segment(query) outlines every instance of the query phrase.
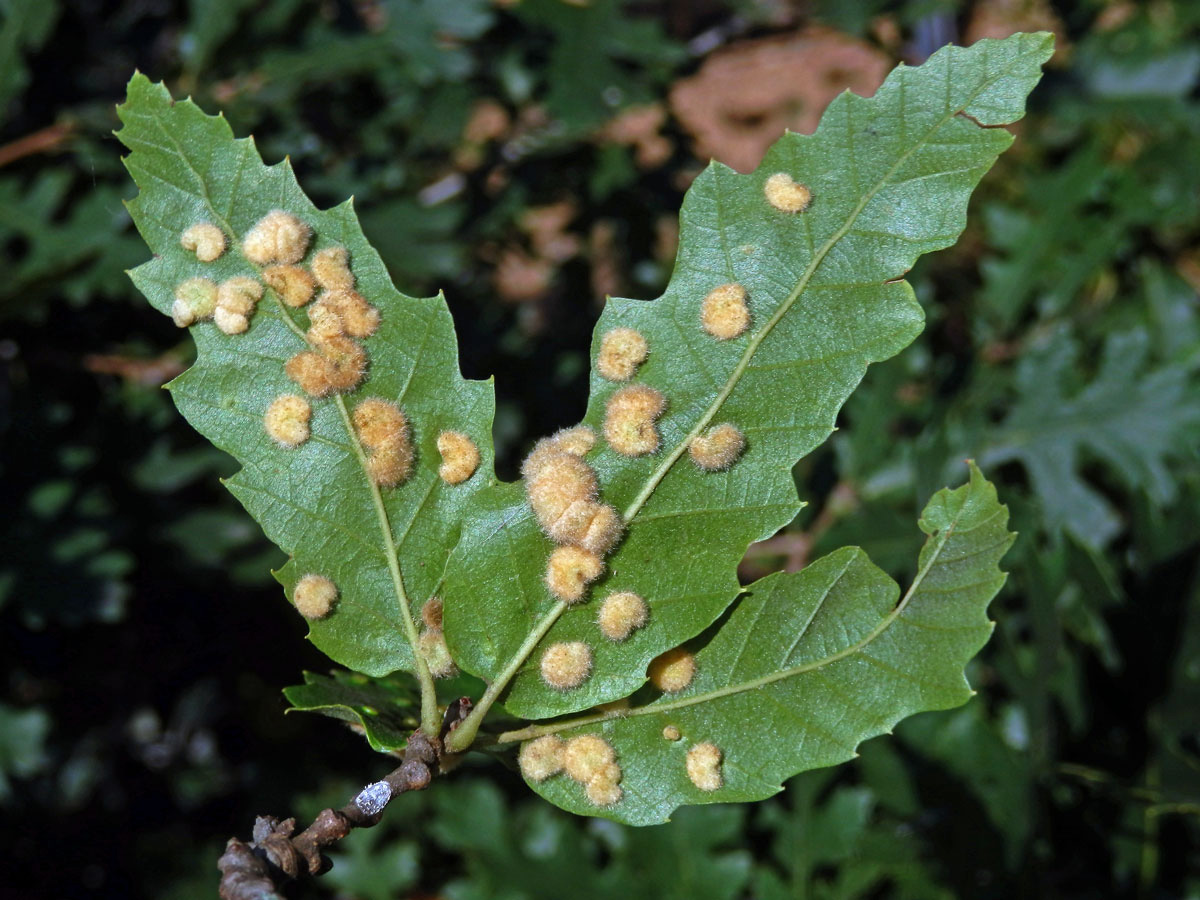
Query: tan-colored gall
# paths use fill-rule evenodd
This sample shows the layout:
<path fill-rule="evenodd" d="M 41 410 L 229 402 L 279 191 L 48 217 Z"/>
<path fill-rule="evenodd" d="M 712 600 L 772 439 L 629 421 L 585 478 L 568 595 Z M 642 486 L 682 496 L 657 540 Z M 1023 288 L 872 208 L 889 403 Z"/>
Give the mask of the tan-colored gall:
<path fill-rule="evenodd" d="M 293 593 L 293 601 L 296 608 L 306 619 L 315 620 L 324 618 L 331 613 L 338 597 L 338 590 L 334 582 L 325 576 L 316 574 L 306 574 L 296 583 Z"/>
<path fill-rule="evenodd" d="M 355 407 L 352 417 L 357 433 L 364 446 L 371 450 L 378 449 L 388 443 L 398 440 L 398 436 L 407 430 L 408 424 L 407 417 L 395 403 L 374 397 L 361 400 Z"/>
<path fill-rule="evenodd" d="M 219 258 L 226 249 L 226 239 L 222 230 L 216 225 L 206 222 L 199 222 L 186 229 L 182 234 L 180 240 L 181 245 L 184 249 L 194 253 L 200 262 L 212 262 Z"/>
<path fill-rule="evenodd" d="M 770 176 L 764 183 L 764 194 L 771 206 L 778 210 L 788 213 L 799 213 L 805 211 L 811 202 L 812 196 L 811 192 L 806 186 L 795 181 L 790 175 L 780 172 Z"/>
<path fill-rule="evenodd" d="M 340 332 L 351 337 L 360 338 L 371 337 L 379 327 L 380 317 L 378 310 L 372 306 L 359 294 L 351 290 L 331 290 L 323 293 L 309 313 L 311 321 L 316 325 L 316 318 L 327 312 L 335 317 L 340 326 Z"/>
<path fill-rule="evenodd" d="M 567 740 L 563 753 L 562 760 L 564 770 L 569 777 L 582 784 L 586 784 L 603 771 L 605 767 L 614 764 L 616 760 L 616 754 L 611 744 L 598 734 L 583 734 Z"/>
<path fill-rule="evenodd" d="M 307 441 L 310 435 L 310 422 L 312 410 L 308 401 L 298 395 L 286 394 L 278 397 L 270 404 L 264 416 L 264 427 L 267 433 L 276 443 L 285 448 L 293 449 Z"/>
<path fill-rule="evenodd" d="M 597 372 L 605 379 L 616 382 L 629 381 L 647 357 L 649 350 L 647 340 L 637 331 L 631 328 L 622 327 L 609 330 L 602 339 L 596 362 Z"/>
<path fill-rule="evenodd" d="M 334 291 L 350 291 L 355 285 L 355 280 L 350 268 L 348 252 L 344 247 L 330 247 L 314 253 L 310 266 L 313 275 L 319 285 L 327 290 Z"/>
<path fill-rule="evenodd" d="M 245 256 L 253 263 L 263 266 L 275 263 L 287 265 L 299 262 L 307 251 L 312 234 L 311 227 L 293 215 L 282 210 L 273 210 L 261 219 L 243 238 L 242 249 Z"/>
<path fill-rule="evenodd" d="M 603 602 L 597 616 L 597 623 L 602 634 L 611 641 L 624 641 L 636 630 L 644 626 L 648 618 L 648 607 L 644 599 L 636 593 L 625 591 L 608 595 Z"/>
<path fill-rule="evenodd" d="M 595 472 L 582 458 L 568 453 L 559 452 L 547 455 L 543 458 L 540 466 L 525 479 L 526 492 L 531 506 L 542 528 L 548 531 L 574 502 L 583 500 L 594 501 L 598 493 L 598 482 Z"/>
<path fill-rule="evenodd" d="M 427 628 L 421 632 L 418 638 L 418 649 L 422 656 L 432 677 L 437 678 L 446 678 L 458 674 L 458 669 L 450 653 L 441 628 Z"/>
<path fill-rule="evenodd" d="M 544 651 L 540 661 L 540 674 L 547 685 L 558 690 L 567 690 L 577 687 L 587 678 L 591 671 L 592 661 L 591 649 L 583 642 L 555 642 Z"/>
<path fill-rule="evenodd" d="M 258 280 L 244 276 L 236 276 L 219 284 L 217 304 L 214 314 L 214 322 L 223 333 L 231 335 L 241 334 L 248 329 L 250 317 L 253 313 L 264 291 L 264 287 Z"/>
<path fill-rule="evenodd" d="M 546 534 L 558 544 L 571 544 L 602 557 L 612 549 L 623 534 L 625 524 L 619 513 L 611 506 L 588 500 L 580 500 L 571 504 L 559 518 L 546 527 Z"/>
<path fill-rule="evenodd" d="M 316 285 L 313 276 L 306 270 L 298 266 L 287 265 L 285 266 L 271 266 L 263 271 L 263 278 L 266 283 L 279 297 L 284 304 L 293 308 L 300 308 L 309 303 L 314 295 Z"/>
<path fill-rule="evenodd" d="M 743 335 L 749 326 L 751 318 L 747 302 L 747 293 L 740 284 L 728 283 L 716 287 L 705 296 L 701 305 L 701 322 L 705 331 L 719 340 L 728 340 Z"/>
<path fill-rule="evenodd" d="M 518 765 L 523 776 L 528 780 L 534 782 L 542 782 L 562 771 L 565 742 L 556 735 L 546 735 L 541 737 L 522 743 L 518 756 Z"/>
<path fill-rule="evenodd" d="M 626 456 L 640 456 L 656 452 L 661 441 L 655 422 L 665 409 L 666 399 L 661 392 L 646 385 L 636 384 L 624 387 L 614 393 L 607 402 L 604 429 L 605 438 L 614 450 Z"/>
<path fill-rule="evenodd" d="M 680 740 L 682 736 L 679 728 L 674 725 L 666 725 L 661 732 L 664 739 L 672 742 Z"/>
<path fill-rule="evenodd" d="M 480 452 L 475 443 L 465 433 L 454 431 L 444 431 L 437 437 L 437 448 L 443 460 L 437 472 L 447 484 L 456 485 L 468 480 L 476 471 L 480 462 Z"/>
<path fill-rule="evenodd" d="M 702 742 L 690 747 L 686 755 L 686 769 L 688 777 L 696 787 L 703 791 L 709 792 L 717 790 L 722 786 L 723 781 L 721 769 L 722 751 L 712 742 Z"/>
<path fill-rule="evenodd" d="M 172 310 L 173 321 L 179 327 L 187 327 L 195 322 L 211 318 L 216 308 L 218 292 L 217 285 L 212 280 L 205 278 L 190 278 L 180 283 L 175 289 Z"/>
<path fill-rule="evenodd" d="M 235 276 L 221 283 L 218 288 L 217 308 L 227 310 L 232 313 L 248 316 L 253 313 L 264 292 L 264 285 L 256 279 L 245 276 Z"/>
<path fill-rule="evenodd" d="M 228 335 L 236 335 L 244 333 L 249 327 L 249 318 L 243 314 L 232 312 L 227 309 L 218 306 L 214 313 L 213 320 L 219 330 Z"/>
<path fill-rule="evenodd" d="M 333 391 L 334 365 L 328 358 L 314 351 L 302 351 L 289 359 L 284 368 L 286 375 L 311 397 L 324 397 Z"/>
<path fill-rule="evenodd" d="M 427 627 L 439 629 L 443 627 L 443 603 L 441 599 L 435 596 L 430 598 L 422 607 L 420 613 L 422 621 Z"/>
<path fill-rule="evenodd" d="M 604 564 L 601 558 L 592 552 L 573 546 L 559 546 L 551 553 L 547 566 L 545 582 L 549 590 L 556 598 L 569 604 L 577 603 L 584 598 L 588 586 L 603 574 Z"/>
<path fill-rule="evenodd" d="M 366 372 L 368 357 L 364 348 L 352 339 L 338 335 L 320 344 L 320 353 L 332 363 L 330 379 L 332 387 L 337 392 L 348 392 L 357 388 L 361 383 Z"/>
<path fill-rule="evenodd" d="M 692 439 L 688 447 L 689 455 L 695 465 L 707 471 L 719 471 L 729 468 L 741 455 L 745 447 L 745 437 L 737 427 L 729 423 L 723 423 Z"/>
<path fill-rule="evenodd" d="M 394 404 L 379 398 L 367 398 L 360 402 L 354 409 L 352 418 L 359 438 L 368 453 L 367 468 L 370 475 L 377 484 L 384 487 L 393 487 L 408 479 L 413 467 L 414 455 L 407 416 Z"/>
<path fill-rule="evenodd" d="M 684 690 L 692 683 L 696 670 L 696 664 L 694 655 L 680 646 L 662 654 L 651 662 L 648 672 L 649 679 L 654 686 L 663 692 L 674 693 Z"/>
<path fill-rule="evenodd" d="M 600 807 L 609 807 L 614 805 L 622 799 L 623 791 L 619 784 L 622 774 L 620 767 L 611 763 L 586 784 L 585 794 L 589 802 Z"/>
<path fill-rule="evenodd" d="M 572 428 L 562 429 L 549 437 L 539 440 L 522 464 L 522 476 L 527 479 L 534 477 L 549 458 L 564 453 L 574 456 L 581 457 L 585 455 L 595 446 L 595 433 L 590 427 L 581 425 Z"/>

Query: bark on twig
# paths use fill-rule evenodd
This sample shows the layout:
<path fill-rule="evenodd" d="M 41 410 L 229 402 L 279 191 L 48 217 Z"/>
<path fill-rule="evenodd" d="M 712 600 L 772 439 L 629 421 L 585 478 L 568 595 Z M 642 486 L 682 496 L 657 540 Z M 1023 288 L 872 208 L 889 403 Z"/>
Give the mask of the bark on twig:
<path fill-rule="evenodd" d="M 220 893 L 221 900 L 282 900 L 281 888 L 295 879 L 322 874 L 330 865 L 321 851 L 343 838 L 355 828 L 373 826 L 379 821 L 388 802 L 399 793 L 425 788 L 439 769 L 440 740 L 417 731 L 409 738 L 402 763 L 382 780 L 366 787 L 339 811 L 327 807 L 303 832 L 295 835 L 296 819 L 279 820 L 269 816 L 257 817 L 250 843 L 231 837 L 217 865 L 221 872 Z"/>

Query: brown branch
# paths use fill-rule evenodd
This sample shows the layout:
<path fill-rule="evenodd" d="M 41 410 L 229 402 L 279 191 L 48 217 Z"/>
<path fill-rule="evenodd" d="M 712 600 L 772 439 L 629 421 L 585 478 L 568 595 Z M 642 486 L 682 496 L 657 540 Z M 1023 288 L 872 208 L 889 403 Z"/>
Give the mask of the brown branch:
<path fill-rule="evenodd" d="M 56 148 L 74 134 L 75 128 L 72 123 L 59 123 L 44 128 L 6 144 L 0 147 L 0 167 L 5 166 L 23 157 L 52 150 Z"/>
<path fill-rule="evenodd" d="M 441 740 L 417 731 L 408 740 L 402 764 L 378 782 L 368 785 L 339 810 L 328 808 L 319 813 L 311 825 L 299 834 L 293 835 L 296 825 L 294 817 L 282 821 L 269 816 L 257 817 L 250 843 L 231 837 L 216 866 L 222 872 L 219 895 L 223 900 L 282 900 L 281 888 L 299 878 L 323 874 L 330 866 L 322 851 L 359 827 L 370 827 L 378 823 L 387 804 L 396 796 L 407 791 L 424 789 L 440 769 Z M 459 703 L 450 705 L 457 717 Z M 452 731 L 455 723 L 446 723 Z"/>

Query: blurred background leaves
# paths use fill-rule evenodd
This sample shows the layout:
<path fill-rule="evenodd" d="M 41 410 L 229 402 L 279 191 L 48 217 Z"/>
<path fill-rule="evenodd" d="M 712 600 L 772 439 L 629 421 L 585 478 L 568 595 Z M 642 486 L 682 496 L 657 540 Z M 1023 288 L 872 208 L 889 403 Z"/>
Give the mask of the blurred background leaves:
<path fill-rule="evenodd" d="M 268 574 L 281 560 L 218 482 L 232 466 L 188 429 L 158 387 L 188 364 L 192 348 L 163 318 L 147 314 L 123 272 L 146 256 L 120 202 L 134 191 L 120 164 L 113 109 L 135 67 L 256 136 L 268 161 L 290 155 L 305 187 L 323 205 L 354 195 L 366 229 L 405 292 L 447 290 L 469 377 L 497 376 L 500 470 L 510 477 L 531 440 L 582 415 L 590 332 L 605 294 L 655 297 L 671 271 L 681 195 L 710 154 L 744 172 L 784 127 L 810 132 L 825 104 L 845 86 L 868 94 L 896 61 L 918 62 L 942 44 L 1047 27 L 1060 48 L 1013 147 L 979 190 L 964 239 L 910 273 L 930 325 L 914 347 L 870 371 L 830 443 L 795 468 L 806 510 L 788 530 L 747 554 L 747 579 L 855 543 L 902 579 L 920 541 L 910 522 L 932 491 L 963 479 L 962 458 L 978 458 L 1014 514 L 1013 577 L 993 607 L 998 633 L 970 673 L 980 695 L 964 709 L 912 719 L 849 766 L 798 777 L 779 798 L 755 805 L 684 810 L 671 825 L 637 831 L 565 815 L 532 797 L 503 765 L 471 765 L 425 795 L 406 795 L 378 828 L 348 838 L 318 894 L 351 898 L 609 896 L 856 898 L 1200 897 L 1200 111 L 1200 6 L 1187 2 L 655 0 L 90 0 L 0 0 L 0 548 L 0 801 L 8 877 L 0 893 L 27 896 L 212 897 L 220 845 L 263 812 L 311 815 L 391 768 L 357 736 L 329 719 L 284 715 L 280 688 L 327 669 Z"/>

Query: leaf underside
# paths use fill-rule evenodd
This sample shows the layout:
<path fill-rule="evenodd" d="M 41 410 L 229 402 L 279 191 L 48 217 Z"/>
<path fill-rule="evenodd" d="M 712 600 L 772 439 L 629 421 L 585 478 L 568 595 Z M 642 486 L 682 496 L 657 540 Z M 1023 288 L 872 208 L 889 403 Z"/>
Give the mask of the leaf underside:
<path fill-rule="evenodd" d="M 415 667 L 404 606 L 391 571 L 392 555 L 384 536 L 390 532 L 411 618 L 435 592 L 472 495 L 494 477 L 490 435 L 495 402 L 490 384 L 461 378 L 451 316 L 442 298 L 411 298 L 395 290 L 377 253 L 366 243 L 350 201 L 330 210 L 318 210 L 299 188 L 288 162 L 265 167 L 251 139 L 235 140 L 224 117 L 207 115 L 189 100 L 174 102 L 165 88 L 137 73 L 129 84 L 127 101 L 117 109 L 124 126 L 116 135 L 131 151 L 124 161 L 141 192 L 127 206 L 155 258 L 130 273 L 135 283 L 157 309 L 169 314 L 176 285 L 188 278 L 258 277 L 260 271 L 240 251 L 240 238 L 269 210 L 284 209 L 311 225 L 316 235 L 306 259 L 325 246 L 347 247 L 358 290 L 383 316 L 378 332 L 363 342 L 372 360 L 367 380 L 350 396 L 312 400 L 311 439 L 293 450 L 277 446 L 263 429 L 263 416 L 270 402 L 281 394 L 301 392 L 284 374 L 284 362 L 307 347 L 301 332 L 309 324 L 304 310 L 288 309 L 268 290 L 245 333 L 230 337 L 207 321 L 192 326 L 198 361 L 168 386 L 177 405 L 192 425 L 244 467 L 225 483 L 263 527 L 268 537 L 293 557 L 277 575 L 289 595 L 300 576 L 314 572 L 332 579 L 341 593 L 333 615 L 310 623 L 310 639 L 335 661 L 361 672 L 379 675 Z M 410 417 L 416 451 L 416 469 L 405 484 L 382 491 L 383 515 L 377 508 L 343 411 L 366 395 L 398 402 Z M 437 435 L 445 428 L 465 432 L 475 440 L 483 456 L 478 472 L 464 484 L 448 485 L 438 477 Z M 230 248 L 214 262 L 202 262 L 179 244 L 182 230 L 201 220 L 218 225 Z"/>
<path fill-rule="evenodd" d="M 579 734 L 600 734 L 613 745 L 623 772 L 621 801 L 603 811 L 587 801 L 582 787 L 561 774 L 530 786 L 563 809 L 638 825 L 666 822 L 674 809 L 685 804 L 758 800 L 776 793 L 791 774 L 852 759 L 861 741 L 887 732 L 906 715 L 960 705 L 972 695 L 963 668 L 987 640 L 993 628 L 985 609 L 1006 579 L 997 564 L 1016 536 L 1007 530 L 1008 510 L 997 501 L 995 489 L 972 463 L 969 483 L 955 490 L 941 490 L 926 507 L 919 525 L 927 535 L 913 584 L 899 604 L 899 587 L 858 548 L 843 548 L 809 565 L 801 573 L 769 575 L 748 588 L 711 640 L 696 653 L 697 674 L 686 690 L 622 712 L 608 712 L 557 732 L 566 739 Z M 713 742 L 722 751 L 721 788 L 703 792 L 687 778 L 686 753 L 698 742 Z M 679 730 L 676 741 L 663 736 L 667 727 Z"/>
<path fill-rule="evenodd" d="M 651 659 L 702 632 L 724 612 L 740 591 L 735 572 L 747 546 L 790 522 L 801 508 L 791 466 L 829 437 L 838 411 L 871 363 L 891 357 L 912 341 L 922 328 L 922 312 L 904 275 L 921 254 L 951 245 L 963 229 L 970 192 L 1013 138 L 1001 126 L 1017 120 L 1053 46 L 1049 34 L 1036 34 L 943 49 L 918 68 L 898 67 L 870 100 L 846 93 L 831 104 L 814 136 L 788 134 L 773 146 L 756 172 L 742 176 L 715 162 L 697 178 L 684 201 L 676 269 L 664 296 L 652 302 L 614 299 L 607 304 L 595 333 L 593 360 L 603 334 L 617 326 L 635 328 L 647 338 L 651 353 L 634 380 L 661 390 L 667 399 L 658 453 L 636 458 L 621 456 L 602 442 L 586 458 L 599 475 L 603 500 L 624 513 L 628 532 L 585 602 L 564 611 L 541 582 L 551 543 L 539 530 L 519 484 L 496 484 L 475 496 L 449 567 L 445 589 L 447 638 L 459 666 L 489 681 L 499 677 L 540 624 L 553 621 L 545 637 L 522 662 L 504 698 L 509 713 L 535 719 L 562 715 L 628 696 L 642 685 Z M 752 321 L 746 335 L 717 342 L 699 326 L 700 300 L 715 287 L 733 281 L 748 290 Z M 747 436 L 746 452 L 728 471 L 705 473 L 692 464 L 685 450 L 691 437 L 723 421 L 735 424 Z M 576 689 L 556 691 L 540 680 L 540 649 L 557 641 L 583 641 L 593 650 L 593 674 Z M 594 621 L 601 597 L 612 591 L 633 591 L 648 600 L 650 621 L 623 643 L 604 640 Z M 784 172 L 812 190 L 811 206 L 798 216 L 774 209 L 764 198 L 764 181 L 776 172 Z M 601 431 L 606 401 L 618 386 L 593 373 L 586 423 Z"/>

